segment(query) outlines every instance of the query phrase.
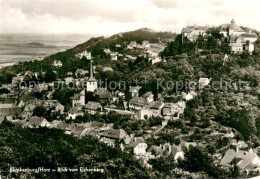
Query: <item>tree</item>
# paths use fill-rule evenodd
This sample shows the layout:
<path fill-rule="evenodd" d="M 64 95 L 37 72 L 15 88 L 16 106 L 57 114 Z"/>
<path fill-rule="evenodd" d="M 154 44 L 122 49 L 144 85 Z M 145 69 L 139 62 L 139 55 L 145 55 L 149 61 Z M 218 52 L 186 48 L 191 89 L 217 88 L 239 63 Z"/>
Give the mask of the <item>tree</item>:
<path fill-rule="evenodd" d="M 45 115 L 47 111 L 43 106 L 38 106 L 34 109 L 33 114 L 34 115 L 38 117 L 41 117 Z"/>
<path fill-rule="evenodd" d="M 45 82 L 50 82 L 55 81 L 57 77 L 56 73 L 55 73 L 50 69 L 48 70 L 47 71 L 44 77 Z"/>

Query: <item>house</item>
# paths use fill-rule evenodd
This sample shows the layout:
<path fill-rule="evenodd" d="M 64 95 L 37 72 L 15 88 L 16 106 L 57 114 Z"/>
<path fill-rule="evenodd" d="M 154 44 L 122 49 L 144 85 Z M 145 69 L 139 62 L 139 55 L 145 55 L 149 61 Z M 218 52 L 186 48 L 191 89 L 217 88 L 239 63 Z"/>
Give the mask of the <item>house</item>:
<path fill-rule="evenodd" d="M 21 108 L 17 107 L 12 107 L 14 108 L 0 108 L 0 116 L 7 117 L 9 116 L 16 117 L 20 116 L 22 112 L 21 113 Z"/>
<path fill-rule="evenodd" d="M 244 150 L 238 151 L 239 150 L 235 151 L 234 149 L 228 149 L 223 157 L 220 162 L 220 165 L 225 167 L 229 167 L 231 166 L 231 162 L 235 160 L 233 159 L 237 159 L 237 166 L 242 170 L 252 170 L 260 167 L 260 159 L 258 155 L 251 150 L 247 151 L 242 151 Z"/>
<path fill-rule="evenodd" d="M 136 118 L 143 120 L 145 119 L 149 119 L 152 115 L 153 114 L 151 110 L 152 109 L 147 108 L 143 108 L 139 110 L 138 110 L 136 114 Z"/>
<path fill-rule="evenodd" d="M 161 116 L 161 112 L 164 105 L 165 104 L 161 101 L 156 101 L 156 102 L 154 101 L 150 103 L 145 106 L 146 107 L 150 109 L 152 113 L 152 116 Z"/>
<path fill-rule="evenodd" d="M 62 67 L 62 62 L 59 60 L 54 60 L 52 64 L 54 67 L 58 67 L 58 68 Z"/>
<path fill-rule="evenodd" d="M 29 121 L 27 125 L 28 127 L 32 128 L 36 127 L 34 128 L 43 127 L 49 127 L 50 125 L 50 124 L 45 118 L 41 117 L 39 117 L 33 116 Z"/>
<path fill-rule="evenodd" d="M 134 97 L 138 97 L 139 95 L 139 90 L 143 87 L 139 86 L 130 86 L 129 89 L 130 94 L 132 98 Z"/>
<path fill-rule="evenodd" d="M 129 103 L 129 108 L 132 109 L 139 110 L 143 108 L 147 103 L 147 100 L 145 98 L 139 97 L 135 97 L 131 99 Z"/>
<path fill-rule="evenodd" d="M 206 78 L 200 78 L 198 82 L 199 84 L 199 89 L 201 89 L 208 85 L 210 83 L 210 79 Z"/>
<path fill-rule="evenodd" d="M 138 138 L 134 137 L 126 147 L 129 148 L 133 148 L 133 151 L 135 155 L 143 155 L 147 152 L 146 151 L 148 145 L 145 143 L 144 139 L 140 138 Z"/>
<path fill-rule="evenodd" d="M 127 133 L 122 129 L 111 129 L 107 131 L 101 133 L 100 136 L 101 137 L 100 141 L 105 143 L 112 147 L 116 146 L 115 145 L 115 142 L 118 141 L 120 142 L 122 140 L 127 136 Z"/>
<path fill-rule="evenodd" d="M 85 75 L 89 73 L 89 71 L 88 70 L 78 69 L 77 69 L 75 73 L 77 76 Z"/>
<path fill-rule="evenodd" d="M 74 79 L 73 77 L 66 77 L 64 80 L 67 85 L 71 83 L 73 83 Z"/>
<path fill-rule="evenodd" d="M 3 108 L 11 108 L 15 107 L 15 100 L 11 98 L 6 98 L 2 101 L 0 101 L 0 109 Z"/>
<path fill-rule="evenodd" d="M 73 133 L 73 136 L 80 138 L 83 136 L 84 136 L 85 130 L 83 126 L 79 126 L 75 125 L 71 132 L 72 135 Z"/>
<path fill-rule="evenodd" d="M 58 103 L 57 103 L 55 107 L 55 111 L 60 113 L 61 114 L 65 113 L 64 112 L 64 106 L 62 104 Z"/>
<path fill-rule="evenodd" d="M 12 80 L 12 86 L 16 86 L 17 85 L 23 81 L 24 81 L 24 76 L 15 76 L 17 77 L 13 77 Z"/>
<path fill-rule="evenodd" d="M 68 119 L 74 119 L 72 120 L 76 119 L 77 116 L 83 116 L 84 114 L 84 112 L 80 109 L 76 107 L 72 107 L 68 112 L 67 120 Z"/>
<path fill-rule="evenodd" d="M 97 112 L 101 112 L 102 111 L 102 107 L 100 103 L 92 101 L 89 101 L 85 106 L 86 111 L 90 114 L 96 114 Z"/>
<path fill-rule="evenodd" d="M 80 93 L 74 94 L 75 95 L 69 98 L 72 100 L 72 106 L 75 107 L 77 103 L 78 104 L 79 104 L 83 106 L 85 105 L 85 90 L 83 89 Z"/>
<path fill-rule="evenodd" d="M 150 45 L 149 41 L 143 41 L 142 43 L 142 47 L 145 48 L 150 47 Z"/>
<path fill-rule="evenodd" d="M 162 144 L 160 144 L 160 146 L 153 145 L 150 149 L 149 151 L 150 151 L 156 154 L 157 157 L 164 157 L 173 156 L 174 160 L 176 161 L 180 158 L 184 159 L 184 152 L 181 148 L 180 146 L 170 145 L 169 143 Z"/>
<path fill-rule="evenodd" d="M 117 54 L 118 56 L 118 53 L 116 52 L 111 52 L 110 54 L 111 60 L 117 60 L 118 58 Z"/>
<path fill-rule="evenodd" d="M 150 60 L 148 61 L 152 61 L 152 64 L 158 63 L 162 61 L 162 58 L 160 57 L 153 57 L 148 59 Z"/>
<path fill-rule="evenodd" d="M 148 103 L 149 103 L 153 102 L 154 98 L 154 96 L 152 92 L 151 91 L 146 93 L 143 95 L 143 98 L 145 98 L 147 102 Z"/>
<path fill-rule="evenodd" d="M 114 70 L 110 67 L 104 67 L 103 70 L 103 72 L 109 71 L 113 72 Z"/>
<path fill-rule="evenodd" d="M 175 161 L 176 161 L 180 158 L 183 159 L 184 157 L 184 153 L 182 149 L 181 148 L 181 147 L 172 146 L 171 151 L 171 155 L 173 156 Z"/>
<path fill-rule="evenodd" d="M 94 94 L 95 97 L 99 100 L 100 100 L 101 103 L 105 103 L 110 102 L 112 98 L 112 94 L 105 88 L 99 88 Z"/>
<path fill-rule="evenodd" d="M 128 49 L 132 49 L 136 47 L 137 47 L 137 43 L 135 41 L 131 41 L 129 45 L 127 47 Z"/>
<path fill-rule="evenodd" d="M 106 54 L 110 54 L 111 50 L 110 52 L 110 49 L 104 49 L 104 51 Z"/>
<path fill-rule="evenodd" d="M 200 36 L 205 36 L 207 31 L 209 27 L 207 26 L 199 26 L 193 25 L 195 26 L 188 26 L 182 29 L 182 38 L 188 37 L 186 38 L 192 41 L 196 41 L 199 36 L 202 35 Z"/>
<path fill-rule="evenodd" d="M 122 97 L 120 98 L 124 98 L 125 97 L 125 93 L 118 90 L 116 91 L 115 91 L 114 95 L 119 98 Z"/>
<path fill-rule="evenodd" d="M 25 127 L 27 127 L 28 121 L 26 120 L 14 120 L 11 122 L 15 125 L 20 126 L 24 128 Z"/>
<path fill-rule="evenodd" d="M 83 52 L 75 54 L 76 57 L 78 58 L 82 58 L 84 55 L 87 59 L 91 59 L 91 52 L 89 52 L 86 50 L 83 51 Z"/>
<path fill-rule="evenodd" d="M 130 55 L 126 55 L 125 60 L 129 60 L 127 59 L 132 60 L 134 60 L 138 57 Z"/>
<path fill-rule="evenodd" d="M 162 114 L 165 116 L 174 116 L 178 118 L 179 114 L 183 113 L 186 106 L 185 103 L 186 102 L 180 101 L 176 103 L 165 103 L 162 110 Z"/>

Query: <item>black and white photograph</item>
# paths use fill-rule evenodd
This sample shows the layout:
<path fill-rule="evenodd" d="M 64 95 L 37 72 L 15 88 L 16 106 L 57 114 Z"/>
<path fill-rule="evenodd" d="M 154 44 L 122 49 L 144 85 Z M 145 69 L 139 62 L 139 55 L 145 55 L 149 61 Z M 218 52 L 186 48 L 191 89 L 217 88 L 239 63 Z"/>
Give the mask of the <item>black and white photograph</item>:
<path fill-rule="evenodd" d="M 88 179 L 97 178 L 170 179 L 178 178 L 189 179 L 260 179 L 260 0 L 254 0 L 30 0 L 0 0 L 0 179 Z"/>

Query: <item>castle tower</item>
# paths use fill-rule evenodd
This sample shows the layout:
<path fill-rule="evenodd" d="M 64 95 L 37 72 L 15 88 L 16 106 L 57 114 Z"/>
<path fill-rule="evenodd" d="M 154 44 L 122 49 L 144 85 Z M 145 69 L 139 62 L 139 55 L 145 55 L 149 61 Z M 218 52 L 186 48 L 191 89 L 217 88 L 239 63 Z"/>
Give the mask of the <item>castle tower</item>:
<path fill-rule="evenodd" d="M 92 59 L 90 59 L 90 75 L 87 81 L 87 85 L 86 88 L 87 86 L 87 91 L 89 92 L 93 92 L 98 89 L 97 88 L 98 83 L 96 79 L 94 78 L 93 74 Z"/>

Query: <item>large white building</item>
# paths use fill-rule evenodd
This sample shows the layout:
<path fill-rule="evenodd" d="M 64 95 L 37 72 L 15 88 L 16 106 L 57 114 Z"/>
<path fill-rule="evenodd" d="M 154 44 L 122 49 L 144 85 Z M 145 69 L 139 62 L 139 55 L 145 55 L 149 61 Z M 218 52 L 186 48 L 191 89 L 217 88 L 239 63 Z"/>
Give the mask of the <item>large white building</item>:
<path fill-rule="evenodd" d="M 228 39 L 232 54 L 233 53 L 241 53 L 245 50 L 248 50 L 249 53 L 251 53 L 254 51 L 254 47 L 253 43 L 258 39 L 258 36 L 254 33 L 250 32 L 252 31 L 247 32 L 239 26 L 237 25 L 236 24 L 234 19 L 232 19 L 230 24 L 222 24 L 220 27 L 220 34 L 221 34 Z"/>
<path fill-rule="evenodd" d="M 188 26 L 182 29 L 182 36 L 183 38 L 186 37 L 190 40 L 192 41 L 196 41 L 200 34 L 202 36 L 206 35 L 206 33 L 209 27 L 207 26 L 199 26 L 193 25 L 195 26 Z"/>

